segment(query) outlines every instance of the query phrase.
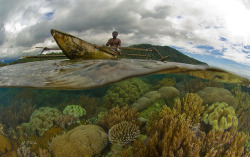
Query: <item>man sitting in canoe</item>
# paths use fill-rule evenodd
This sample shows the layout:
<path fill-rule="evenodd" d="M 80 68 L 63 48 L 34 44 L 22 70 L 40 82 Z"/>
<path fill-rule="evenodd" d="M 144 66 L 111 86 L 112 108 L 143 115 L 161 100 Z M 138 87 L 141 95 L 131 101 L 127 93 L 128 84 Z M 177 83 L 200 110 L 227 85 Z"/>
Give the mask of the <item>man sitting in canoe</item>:
<path fill-rule="evenodd" d="M 106 46 L 110 46 L 110 49 L 120 55 L 121 55 L 121 50 L 118 48 L 121 47 L 121 41 L 118 37 L 117 39 L 118 33 L 119 32 L 115 31 L 113 32 L 112 33 L 113 38 L 110 38 L 106 44 Z"/>

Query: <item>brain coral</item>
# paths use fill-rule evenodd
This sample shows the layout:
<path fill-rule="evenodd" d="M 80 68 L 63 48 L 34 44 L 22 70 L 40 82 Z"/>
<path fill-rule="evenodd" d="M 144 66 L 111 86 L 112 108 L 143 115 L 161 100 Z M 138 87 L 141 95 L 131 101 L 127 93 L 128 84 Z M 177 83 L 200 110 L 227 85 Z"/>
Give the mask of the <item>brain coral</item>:
<path fill-rule="evenodd" d="M 207 105 L 206 104 L 210 105 L 216 102 L 225 102 L 229 105 L 235 107 L 237 106 L 237 102 L 233 95 L 232 96 L 231 92 L 223 88 L 211 87 L 207 87 L 202 90 L 198 92 L 199 96 L 203 99 L 203 105 Z"/>
<path fill-rule="evenodd" d="M 100 127 L 95 125 L 81 125 L 71 130 L 67 133 L 56 137 L 53 139 L 49 146 L 49 149 L 55 157 L 87 157 L 96 156 L 100 155 L 100 152 L 107 146 L 108 142 L 108 136 L 106 132 Z"/>
<path fill-rule="evenodd" d="M 236 128 L 238 125 L 238 119 L 236 116 L 234 108 L 228 105 L 227 103 L 223 102 L 221 103 L 217 102 L 213 104 L 206 109 L 203 115 L 202 120 L 205 124 L 209 124 L 212 125 L 213 129 L 214 129 L 217 131 L 223 131 L 231 127 Z"/>
<path fill-rule="evenodd" d="M 124 106 L 128 104 L 131 104 L 139 98 L 144 94 L 150 90 L 151 86 L 140 79 L 138 78 L 134 78 L 132 79 L 126 80 L 118 83 L 113 86 L 109 89 L 104 97 L 104 101 L 105 100 L 107 104 L 111 104 L 111 107 L 113 107 L 117 105 L 122 106 Z"/>
<path fill-rule="evenodd" d="M 25 133 L 29 134 L 33 134 L 37 133 L 40 135 L 38 136 L 43 136 L 43 134 L 53 126 L 54 119 L 61 115 L 59 110 L 58 110 L 54 108 L 46 107 L 42 107 L 37 110 L 35 110 L 32 114 L 30 118 L 30 122 L 28 123 L 24 123 L 23 122 L 22 127 Z"/>
<path fill-rule="evenodd" d="M 122 122 L 117 124 L 111 127 L 111 129 L 109 131 L 109 139 L 111 143 L 117 143 L 123 145 L 124 145 L 130 142 L 135 140 L 139 136 L 140 132 L 139 127 L 131 122 L 124 121 Z"/>

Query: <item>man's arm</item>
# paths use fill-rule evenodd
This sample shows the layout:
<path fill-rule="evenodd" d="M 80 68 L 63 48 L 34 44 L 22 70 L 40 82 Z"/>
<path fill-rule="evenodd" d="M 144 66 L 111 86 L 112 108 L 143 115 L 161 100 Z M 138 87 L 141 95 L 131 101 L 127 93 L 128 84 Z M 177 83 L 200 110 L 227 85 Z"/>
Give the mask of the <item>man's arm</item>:
<path fill-rule="evenodd" d="M 118 47 L 121 47 L 121 40 L 119 38 Z"/>
<path fill-rule="evenodd" d="M 111 40 L 110 38 L 106 44 L 106 46 L 110 46 L 111 44 Z"/>

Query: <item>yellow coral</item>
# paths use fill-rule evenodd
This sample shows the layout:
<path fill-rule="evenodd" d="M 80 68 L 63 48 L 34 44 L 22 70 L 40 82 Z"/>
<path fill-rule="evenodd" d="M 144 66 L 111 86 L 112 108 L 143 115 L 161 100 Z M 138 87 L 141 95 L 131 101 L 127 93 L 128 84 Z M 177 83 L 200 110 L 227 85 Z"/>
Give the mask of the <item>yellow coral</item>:
<path fill-rule="evenodd" d="M 87 156 L 96 156 L 100 155 L 101 151 L 107 146 L 108 142 L 108 136 L 106 132 L 100 127 L 95 125 L 81 125 L 71 130 L 65 134 L 55 137 L 50 144 L 49 149 L 53 156 L 58 157 L 68 157 Z"/>
<path fill-rule="evenodd" d="M 12 148 L 10 140 L 6 137 L 0 133 L 0 154 L 3 153 L 4 153 L 11 150 Z"/>
<path fill-rule="evenodd" d="M 213 104 L 207 108 L 203 115 L 202 120 L 205 124 L 209 124 L 212 125 L 213 129 L 214 129 L 217 131 L 223 131 L 226 129 L 231 128 L 229 127 L 236 128 L 238 125 L 238 119 L 236 116 L 234 108 L 230 106 L 228 106 L 228 104 L 224 102 L 220 103 L 219 104 L 218 102 Z"/>

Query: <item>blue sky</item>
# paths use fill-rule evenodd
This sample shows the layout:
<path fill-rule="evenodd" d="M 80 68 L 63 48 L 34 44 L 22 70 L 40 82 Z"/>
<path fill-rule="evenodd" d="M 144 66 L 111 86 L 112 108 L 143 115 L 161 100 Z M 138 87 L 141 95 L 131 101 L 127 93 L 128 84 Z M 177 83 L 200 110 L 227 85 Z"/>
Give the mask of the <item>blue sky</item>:
<path fill-rule="evenodd" d="M 145 43 L 173 47 L 187 55 L 207 63 L 211 66 L 221 68 L 244 76 L 250 78 L 250 23 L 248 19 L 250 18 L 250 1 L 248 0 L 181 0 L 86 0 L 38 0 L 34 1 L 30 0 L 0 0 L 0 61 L 13 60 L 25 55 L 34 55 L 40 53 L 40 49 L 34 47 L 41 46 L 53 47 L 57 46 L 50 33 L 51 28 L 57 29 L 72 34 L 92 43 L 104 45 L 111 36 L 111 32 L 115 30 L 119 32 L 119 37 L 122 41 L 122 46 L 127 46 L 136 44 Z"/>

